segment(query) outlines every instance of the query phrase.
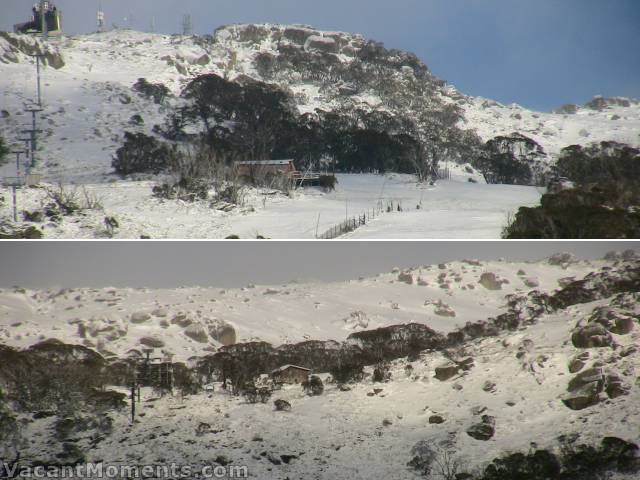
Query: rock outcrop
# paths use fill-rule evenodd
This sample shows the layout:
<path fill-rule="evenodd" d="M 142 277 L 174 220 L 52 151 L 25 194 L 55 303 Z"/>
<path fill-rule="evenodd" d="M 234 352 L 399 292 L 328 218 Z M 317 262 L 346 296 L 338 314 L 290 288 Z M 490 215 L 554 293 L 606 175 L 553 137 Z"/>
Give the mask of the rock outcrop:
<path fill-rule="evenodd" d="M 64 67 L 65 63 L 63 58 L 57 47 L 32 36 L 5 32 L 0 32 L 0 63 L 19 63 L 25 61 L 33 61 L 29 57 L 35 55 L 41 55 L 42 61 L 48 65 L 56 69 L 60 69 Z"/>
<path fill-rule="evenodd" d="M 467 429 L 466 433 L 471 437 L 477 440 L 486 441 L 490 439 L 494 436 L 495 432 L 495 418 L 491 416 L 487 415 L 482 415 L 482 421 L 473 425 Z"/>

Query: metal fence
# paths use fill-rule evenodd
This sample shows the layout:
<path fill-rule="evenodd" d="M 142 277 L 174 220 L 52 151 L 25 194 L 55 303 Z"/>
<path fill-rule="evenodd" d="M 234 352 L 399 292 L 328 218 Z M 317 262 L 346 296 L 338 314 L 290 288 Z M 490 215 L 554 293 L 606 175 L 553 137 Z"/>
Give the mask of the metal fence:
<path fill-rule="evenodd" d="M 360 226 L 364 225 L 371 220 L 380 216 L 386 212 L 391 212 L 397 210 L 402 212 L 401 203 L 390 199 L 385 205 L 381 200 L 376 207 L 368 210 L 357 216 L 351 217 L 338 224 L 333 226 L 320 235 L 317 236 L 318 239 L 334 239 L 355 230 Z"/>
<path fill-rule="evenodd" d="M 4 177 L 2 180 L 2 185 L 7 186 L 33 186 L 38 185 L 41 181 L 41 174 L 28 174 L 24 176 L 20 176 Z"/>
<path fill-rule="evenodd" d="M 22 186 L 26 183 L 24 177 L 20 176 L 13 176 L 11 177 L 4 177 L 2 182 L 3 186 L 14 187 Z"/>
<path fill-rule="evenodd" d="M 451 178 L 451 170 L 447 167 L 443 168 L 441 168 L 436 171 L 437 175 L 436 175 L 438 180 L 450 180 Z"/>

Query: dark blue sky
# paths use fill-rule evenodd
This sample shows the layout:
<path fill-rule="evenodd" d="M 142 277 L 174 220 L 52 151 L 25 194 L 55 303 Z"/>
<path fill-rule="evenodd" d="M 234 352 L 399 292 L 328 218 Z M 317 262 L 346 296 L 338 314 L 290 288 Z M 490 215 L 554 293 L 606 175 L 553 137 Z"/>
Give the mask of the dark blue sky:
<path fill-rule="evenodd" d="M 565 103 L 583 103 L 594 95 L 640 97 L 640 0 L 300 0 L 85 0 L 59 0 L 55 3 L 64 13 L 64 27 L 70 34 L 95 30 L 95 13 L 100 2 L 110 24 L 125 25 L 124 17 L 133 16 L 132 28 L 149 31 L 154 10 L 157 32 L 179 33 L 183 14 L 191 13 L 195 33 L 210 33 L 221 24 L 250 22 L 307 23 L 318 28 L 362 33 L 367 37 L 382 41 L 386 46 L 415 52 L 437 76 L 455 85 L 464 93 L 492 98 L 504 103 L 516 102 L 530 108 L 548 110 Z M 11 29 L 12 24 L 28 16 L 33 0 L 0 0 L 0 29 Z"/>

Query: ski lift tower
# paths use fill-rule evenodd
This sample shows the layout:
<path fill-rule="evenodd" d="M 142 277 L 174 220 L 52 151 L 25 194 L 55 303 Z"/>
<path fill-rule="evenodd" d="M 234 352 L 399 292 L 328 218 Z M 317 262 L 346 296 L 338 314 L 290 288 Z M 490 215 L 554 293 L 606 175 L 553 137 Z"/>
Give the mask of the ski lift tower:
<path fill-rule="evenodd" d="M 12 189 L 13 211 L 13 218 L 14 222 L 18 222 L 18 212 L 17 201 L 18 203 L 17 192 L 18 188 L 25 184 L 25 179 L 21 173 L 21 168 L 20 155 L 26 152 L 23 150 L 15 150 L 11 151 L 16 155 L 16 177 L 5 177 L 3 182 L 5 186 L 10 186 Z"/>
<path fill-rule="evenodd" d="M 105 15 L 101 8 L 97 11 L 97 22 L 98 32 L 102 34 L 105 30 Z"/>

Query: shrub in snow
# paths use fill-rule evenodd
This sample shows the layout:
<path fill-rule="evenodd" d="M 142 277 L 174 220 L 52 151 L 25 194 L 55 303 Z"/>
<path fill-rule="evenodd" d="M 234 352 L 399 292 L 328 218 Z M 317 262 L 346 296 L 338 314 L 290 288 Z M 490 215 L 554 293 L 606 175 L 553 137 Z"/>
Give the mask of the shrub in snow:
<path fill-rule="evenodd" d="M 111 161 L 116 173 L 124 176 L 133 173 L 151 173 L 156 174 L 168 168 L 174 160 L 176 156 L 175 149 L 166 144 L 159 141 L 155 138 L 142 133 L 138 133 L 124 132 L 125 141 L 123 145 L 117 149 L 115 158 Z"/>
<path fill-rule="evenodd" d="M 40 211 L 31 211 L 25 210 L 22 212 L 24 221 L 28 222 L 41 223 L 44 221 L 45 215 L 44 217 L 44 212 Z"/>
<path fill-rule="evenodd" d="M 106 216 L 103 220 L 107 233 L 109 237 L 112 237 L 117 229 L 119 228 L 119 223 L 115 217 L 111 216 Z"/>
<path fill-rule="evenodd" d="M 578 106 L 574 104 L 565 104 L 555 110 L 555 113 L 562 114 L 576 114 L 578 111 Z"/>
<path fill-rule="evenodd" d="M 335 190 L 335 186 L 338 182 L 337 178 L 333 175 L 320 175 L 318 182 L 318 185 L 326 192 L 330 191 Z"/>
<path fill-rule="evenodd" d="M 481 422 L 473 425 L 467 430 L 467 434 L 473 438 L 477 440 L 486 441 L 493 437 L 495 433 L 495 421 L 494 417 L 487 415 L 483 415 Z"/>
<path fill-rule="evenodd" d="M 248 384 L 250 385 L 245 385 L 245 386 L 242 390 L 242 395 L 248 403 L 252 404 L 257 403 L 259 397 L 257 388 L 252 384 Z"/>
<path fill-rule="evenodd" d="M 411 450 L 412 459 L 408 463 L 409 466 L 419 471 L 425 476 L 431 473 L 432 464 L 436 456 L 436 452 L 431 442 L 425 440 L 421 440 L 414 445 Z"/>
<path fill-rule="evenodd" d="M 163 103 L 166 97 L 170 95 L 170 90 L 164 85 L 160 83 L 153 84 L 148 82 L 145 78 L 139 78 L 135 84 L 133 85 L 133 89 L 139 93 L 143 96 L 147 98 L 152 98 L 155 103 L 159 104 Z"/>
<path fill-rule="evenodd" d="M 324 386 L 322 381 L 319 377 L 315 375 L 311 375 L 308 380 L 307 380 L 302 383 L 303 390 L 309 395 L 321 395 L 324 390 Z"/>
<path fill-rule="evenodd" d="M 514 219 L 503 231 L 503 238 L 634 238 L 640 237 L 640 212 L 637 207 L 640 203 L 640 183 L 631 181 L 620 180 L 546 194 L 542 196 L 540 207 L 520 207 Z"/>
<path fill-rule="evenodd" d="M 373 382 L 387 382 L 391 378 L 390 365 L 383 362 L 376 365 L 373 371 L 372 378 Z"/>
<path fill-rule="evenodd" d="M 156 336 L 147 336 L 140 338 L 139 342 L 143 345 L 152 348 L 161 348 L 165 346 L 165 342 L 161 339 Z"/>
<path fill-rule="evenodd" d="M 61 182 L 54 188 L 47 188 L 46 191 L 47 199 L 51 201 L 48 205 L 48 208 L 57 209 L 57 214 L 68 215 L 72 215 L 81 209 L 78 191 L 75 187 L 65 187 Z M 48 217 L 50 215 L 45 208 L 45 213 Z"/>
<path fill-rule="evenodd" d="M 274 402 L 275 409 L 278 411 L 290 411 L 291 409 L 291 404 L 285 400 L 281 399 L 276 399 Z"/>
<path fill-rule="evenodd" d="M 556 455 L 547 450 L 532 449 L 527 453 L 509 453 L 492 461 L 477 478 L 477 480 L 510 480 L 514 479 L 533 480 L 566 479 L 594 480 L 604 478 L 618 478 L 636 478 L 640 468 L 640 447 L 636 444 L 617 437 L 604 437 L 599 445 L 595 444 L 589 445 L 576 443 L 576 437 L 562 435 L 558 438 L 560 442 L 559 451 Z"/>
<path fill-rule="evenodd" d="M 272 391 L 270 388 L 266 387 L 261 387 L 259 388 L 258 389 L 258 396 L 261 402 L 262 403 L 266 404 L 271 397 L 272 395 Z"/>
<path fill-rule="evenodd" d="M 451 449 L 449 445 L 440 446 L 428 441 L 424 440 L 417 443 L 412 449 L 411 454 L 414 456 L 408 465 L 416 469 L 424 476 L 430 478 L 441 478 L 444 480 L 468 480 L 474 477 L 461 471 L 461 464 L 459 460 Z"/>
<path fill-rule="evenodd" d="M 414 281 L 413 276 L 410 272 L 400 272 L 398 276 L 398 281 L 406 283 L 410 285 L 412 285 Z"/>
<path fill-rule="evenodd" d="M 360 381 L 364 377 L 363 364 L 347 362 L 343 363 L 341 362 L 329 371 L 335 381 L 340 384 Z"/>
<path fill-rule="evenodd" d="M 482 154 L 473 162 L 473 166 L 480 170 L 488 183 L 496 183 L 529 185 L 537 183 L 537 178 L 545 167 L 547 156 L 542 147 L 532 139 L 518 133 L 514 133 L 509 136 L 499 136 L 490 140 L 485 144 Z"/>
<path fill-rule="evenodd" d="M 153 186 L 152 191 L 154 197 L 164 199 L 179 199 L 184 201 L 193 202 L 207 199 L 209 194 L 210 184 L 207 180 L 198 178 L 192 178 L 185 176 L 181 176 L 177 182 L 168 183 L 166 182 Z"/>
<path fill-rule="evenodd" d="M 145 123 L 142 117 L 138 114 L 135 114 L 131 116 L 129 120 L 129 124 L 133 126 L 139 126 Z"/>
<path fill-rule="evenodd" d="M 637 238 L 640 234 L 640 214 L 636 208 L 640 203 L 640 150 L 614 142 L 602 142 L 586 147 L 573 145 L 562 150 L 556 166 L 555 176 L 550 183 L 572 182 L 576 187 L 555 192 L 551 191 L 542 196 L 539 207 L 531 208 L 520 208 L 514 220 L 504 233 L 504 238 Z"/>
<path fill-rule="evenodd" d="M 572 145 L 561 150 L 560 156 L 556 165 L 557 176 L 568 179 L 579 185 L 584 185 L 598 182 L 602 183 L 611 182 L 640 182 L 640 149 L 621 143 L 610 141 L 604 141 L 587 146 Z"/>
<path fill-rule="evenodd" d="M 576 258 L 574 254 L 567 252 L 558 253 L 554 254 L 548 258 L 548 262 L 550 265 L 561 266 L 565 267 L 572 263 L 576 263 Z"/>
<path fill-rule="evenodd" d="M 378 363 L 382 360 L 389 360 L 417 353 L 430 348 L 442 348 L 445 338 L 425 325 L 416 323 L 408 324 L 396 325 L 352 333 L 348 338 L 349 341 L 358 344 L 361 348 L 360 360 L 370 364 Z"/>
<path fill-rule="evenodd" d="M 428 420 L 429 424 L 439 424 L 444 423 L 445 420 L 444 419 L 441 415 L 431 415 Z"/>
<path fill-rule="evenodd" d="M 0 164 L 1 166 L 4 162 L 5 164 L 5 158 L 9 152 L 10 151 L 8 147 L 6 146 L 6 142 L 2 136 L 0 136 Z"/>
<path fill-rule="evenodd" d="M 184 364 L 177 363 L 173 365 L 173 377 L 174 387 L 177 388 L 181 396 L 194 395 L 202 391 L 203 387 L 202 379 L 198 372 L 190 369 Z"/>
<path fill-rule="evenodd" d="M 536 480 L 541 480 L 561 478 L 566 478 L 559 476 L 561 469 L 561 464 L 557 457 L 552 453 L 546 450 L 538 450 L 526 454 L 518 453 L 508 454 L 503 457 L 494 459 L 492 463 L 485 468 L 483 474 L 478 478 L 482 480 L 505 480 L 509 479 Z M 568 478 L 584 478 L 582 477 L 573 477 L 569 476 Z"/>
<path fill-rule="evenodd" d="M 345 327 L 351 329 L 362 329 L 367 328 L 369 324 L 369 320 L 365 312 L 361 311 L 355 311 L 350 313 L 349 317 L 344 318 L 343 320 L 345 323 Z"/>
<path fill-rule="evenodd" d="M 211 429 L 211 425 L 207 423 L 203 422 L 200 422 L 195 432 L 196 436 L 202 436 L 208 433 L 210 433 Z"/>

